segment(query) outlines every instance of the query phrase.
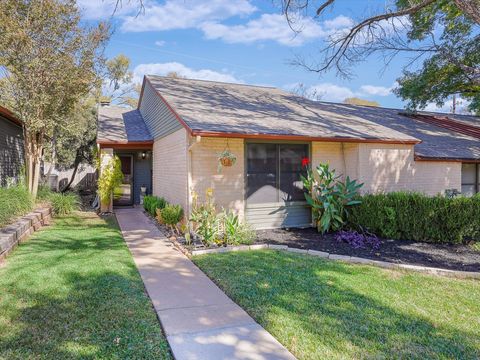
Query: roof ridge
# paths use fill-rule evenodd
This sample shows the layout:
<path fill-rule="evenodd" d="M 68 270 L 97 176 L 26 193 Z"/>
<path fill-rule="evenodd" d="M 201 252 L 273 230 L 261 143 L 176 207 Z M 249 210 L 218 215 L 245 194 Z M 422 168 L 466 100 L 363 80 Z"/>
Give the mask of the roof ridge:
<path fill-rule="evenodd" d="M 229 82 L 224 81 L 210 80 L 198 79 L 188 78 L 176 77 L 176 78 L 163 75 L 150 74 L 146 74 L 145 77 L 150 78 L 159 78 L 184 81 L 196 81 L 221 84 L 238 86 L 251 87 L 263 88 L 270 89 L 280 90 L 280 89 L 274 86 L 258 85 L 248 84 Z"/>

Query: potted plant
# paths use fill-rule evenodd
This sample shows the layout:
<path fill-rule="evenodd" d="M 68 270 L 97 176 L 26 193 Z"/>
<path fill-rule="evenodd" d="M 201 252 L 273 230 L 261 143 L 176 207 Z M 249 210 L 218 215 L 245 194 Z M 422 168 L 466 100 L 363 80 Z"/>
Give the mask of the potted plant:
<path fill-rule="evenodd" d="M 233 166 L 236 162 L 236 157 L 230 150 L 226 149 L 218 155 L 218 161 L 219 163 L 218 168 L 219 173 L 223 167 L 229 167 Z"/>

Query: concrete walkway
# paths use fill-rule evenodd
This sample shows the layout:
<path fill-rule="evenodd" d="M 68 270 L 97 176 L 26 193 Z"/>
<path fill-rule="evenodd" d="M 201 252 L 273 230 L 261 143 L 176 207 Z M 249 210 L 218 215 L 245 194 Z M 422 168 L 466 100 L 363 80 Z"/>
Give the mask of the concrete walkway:
<path fill-rule="evenodd" d="M 161 322 L 174 356 L 177 360 L 222 359 L 250 359 L 254 360 L 275 359 L 295 359 L 277 340 L 259 325 L 242 309 L 229 298 L 201 271 L 184 255 L 173 246 L 169 240 L 164 237 L 148 217 L 139 209 L 132 208 L 115 210 L 121 230 Z"/>

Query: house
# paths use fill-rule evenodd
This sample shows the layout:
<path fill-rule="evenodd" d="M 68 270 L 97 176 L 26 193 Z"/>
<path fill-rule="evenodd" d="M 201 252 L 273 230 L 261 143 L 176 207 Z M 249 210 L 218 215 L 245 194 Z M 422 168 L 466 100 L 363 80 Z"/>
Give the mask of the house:
<path fill-rule="evenodd" d="M 305 202 L 300 176 L 305 170 L 302 164 L 307 158 L 312 166 L 327 162 L 340 174 L 347 175 L 364 183 L 363 192 L 410 190 L 435 195 L 453 189 L 470 194 L 479 191 L 480 133 L 480 119 L 473 116 L 440 116 L 428 113 L 409 115 L 399 110 L 311 101 L 275 88 L 155 76 L 145 76 L 137 110 L 131 110 L 115 106 L 103 106 L 99 112 L 98 144 L 104 157 L 119 154 L 125 175 L 124 194 L 118 201 L 131 204 L 139 202 L 140 186 L 146 186 L 147 192 L 166 198 L 169 202 L 182 205 L 187 214 L 191 211 L 194 191 L 202 198 L 207 188 L 212 188 L 217 206 L 234 210 L 256 228 L 305 226 L 311 223 L 310 211 Z M 218 170 L 218 154 L 226 149 L 234 153 L 237 159 L 235 165 Z"/>
<path fill-rule="evenodd" d="M 22 123 L 7 109 L 1 106 L 0 107 L 0 186 L 5 186 L 9 178 L 17 179 L 24 165 L 24 147 Z"/>

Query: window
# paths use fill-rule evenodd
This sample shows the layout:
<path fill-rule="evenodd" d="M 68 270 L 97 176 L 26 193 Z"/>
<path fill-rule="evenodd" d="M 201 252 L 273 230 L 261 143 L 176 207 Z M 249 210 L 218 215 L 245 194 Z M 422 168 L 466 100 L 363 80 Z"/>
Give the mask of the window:
<path fill-rule="evenodd" d="M 302 160 L 308 158 L 309 150 L 308 144 L 282 144 L 260 143 L 249 143 L 247 146 L 247 200 L 250 204 L 271 203 L 275 203 L 287 201 L 305 201 L 302 182 L 300 176 L 306 174 L 305 167 L 302 166 Z"/>
<path fill-rule="evenodd" d="M 479 181 L 480 183 L 480 168 L 479 164 L 469 163 L 462 163 L 461 183 L 461 190 L 462 194 L 468 196 L 472 196 L 480 191 Z"/>

